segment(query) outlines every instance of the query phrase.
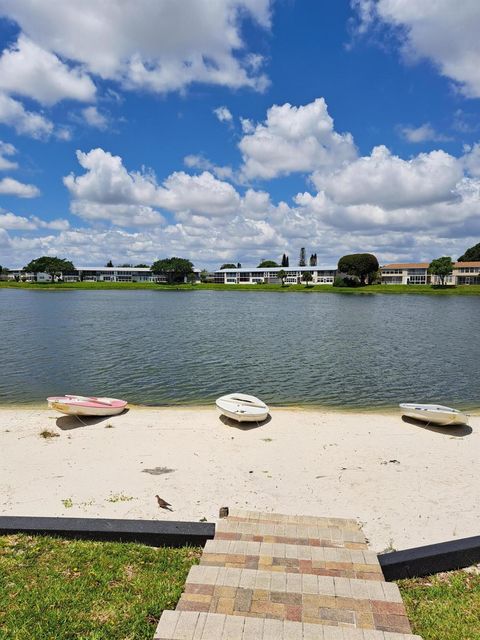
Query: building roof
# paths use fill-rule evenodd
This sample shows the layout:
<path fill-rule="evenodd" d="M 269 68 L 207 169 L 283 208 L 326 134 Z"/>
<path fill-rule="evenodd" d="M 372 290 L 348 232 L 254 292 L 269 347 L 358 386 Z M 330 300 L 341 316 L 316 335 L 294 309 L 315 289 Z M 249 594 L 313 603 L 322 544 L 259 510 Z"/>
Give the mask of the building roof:
<path fill-rule="evenodd" d="M 392 264 L 383 265 L 380 269 L 413 269 L 415 268 L 420 269 L 422 268 L 427 269 L 430 263 L 390 263 Z"/>
<path fill-rule="evenodd" d="M 287 273 L 291 272 L 306 271 L 337 271 L 337 266 L 324 266 L 320 265 L 318 266 L 306 266 L 302 267 L 298 266 L 292 267 L 269 267 L 261 268 L 257 267 L 220 269 L 216 270 L 215 273 L 240 273 L 263 272 L 278 272 L 282 270 Z"/>
<path fill-rule="evenodd" d="M 470 267 L 479 267 L 480 269 L 480 261 L 459 262 L 458 262 L 458 261 L 454 263 L 455 268 Z"/>
<path fill-rule="evenodd" d="M 381 269 L 411 269 L 418 268 L 416 269 L 424 268 L 428 268 L 430 263 L 424 262 L 426 263 L 393 263 L 381 266 Z M 464 267 L 480 267 L 480 261 L 460 262 L 457 261 L 453 263 L 456 269 Z"/>
<path fill-rule="evenodd" d="M 150 272 L 150 268 L 140 267 L 112 267 L 100 266 L 86 267 L 78 266 L 80 267 L 75 267 L 75 271 L 96 271 L 111 272 L 122 271 L 143 272 Z"/>
<path fill-rule="evenodd" d="M 150 273 L 151 271 L 150 267 L 123 267 L 119 266 L 115 267 L 102 267 L 104 266 L 82 267 L 75 267 L 75 271 L 87 271 L 112 272 L 110 273 L 121 271 Z M 197 268 L 192 269 L 196 273 L 201 271 Z"/>

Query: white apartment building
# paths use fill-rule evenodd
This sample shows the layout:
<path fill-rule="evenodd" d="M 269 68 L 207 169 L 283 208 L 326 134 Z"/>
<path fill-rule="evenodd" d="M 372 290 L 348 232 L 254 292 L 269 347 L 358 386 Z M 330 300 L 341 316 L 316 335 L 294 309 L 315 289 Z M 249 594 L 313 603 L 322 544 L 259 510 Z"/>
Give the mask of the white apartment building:
<path fill-rule="evenodd" d="M 252 284 L 261 283 L 280 284 L 281 280 L 278 275 L 279 271 L 284 271 L 287 275 L 284 281 L 287 284 L 306 284 L 303 278 L 303 274 L 307 272 L 312 274 L 312 279 L 311 284 L 316 285 L 321 285 L 328 284 L 332 285 L 337 271 L 336 267 L 310 266 L 303 267 L 280 267 L 258 268 L 234 268 L 218 270 L 214 272 L 214 282 L 218 284 Z"/>
<path fill-rule="evenodd" d="M 77 267 L 73 273 L 63 275 L 64 282 L 76 282 L 80 281 L 91 282 L 159 282 L 159 276 L 153 275 L 149 267 Z"/>
<path fill-rule="evenodd" d="M 456 279 L 456 284 L 461 285 L 476 284 L 480 284 L 480 262 L 457 262 L 453 273 Z"/>
<path fill-rule="evenodd" d="M 77 282 L 81 281 L 90 282 L 148 282 L 163 283 L 167 282 L 166 276 L 162 274 L 153 274 L 149 267 L 78 267 L 73 272 L 62 274 L 60 278 L 64 282 Z M 12 280 L 16 279 L 29 281 L 44 282 L 51 282 L 51 275 L 44 273 L 27 273 L 20 269 L 9 270 L 8 279 Z M 194 268 L 194 272 L 196 281 L 200 281 L 200 270 Z M 56 280 L 60 279 L 56 276 Z"/>
<path fill-rule="evenodd" d="M 430 276 L 428 273 L 429 263 L 392 263 L 381 267 L 382 280 L 382 284 L 430 284 Z"/>
<path fill-rule="evenodd" d="M 442 283 L 439 277 L 428 273 L 429 263 L 392 263 L 381 267 L 382 281 L 383 284 L 405 284 L 403 285 L 428 284 L 437 285 Z M 457 285 L 480 284 L 480 262 L 455 262 L 452 274 L 445 279 L 445 284 L 452 285 Z"/>
<path fill-rule="evenodd" d="M 280 284 L 279 272 L 283 271 L 287 274 L 284 280 L 285 284 L 306 284 L 303 273 L 312 273 L 311 285 L 332 285 L 337 274 L 337 267 L 311 266 L 300 267 L 240 268 L 217 270 L 209 275 L 209 281 L 219 284 L 251 284 L 260 283 Z M 69 282 L 138 282 L 167 283 L 167 278 L 164 274 L 154 275 L 148 267 L 78 267 L 73 272 L 54 278 Z M 380 267 L 382 284 L 424 285 L 431 284 L 436 285 L 441 283 L 440 278 L 428 273 L 429 263 L 391 263 Z M 452 274 L 446 278 L 446 285 L 461 285 L 480 284 L 480 261 L 476 262 L 455 262 Z M 10 269 L 7 276 L 8 280 L 16 280 L 47 283 L 52 280 L 48 273 L 29 273 L 19 269 Z M 200 269 L 194 269 L 195 282 L 200 282 Z"/>

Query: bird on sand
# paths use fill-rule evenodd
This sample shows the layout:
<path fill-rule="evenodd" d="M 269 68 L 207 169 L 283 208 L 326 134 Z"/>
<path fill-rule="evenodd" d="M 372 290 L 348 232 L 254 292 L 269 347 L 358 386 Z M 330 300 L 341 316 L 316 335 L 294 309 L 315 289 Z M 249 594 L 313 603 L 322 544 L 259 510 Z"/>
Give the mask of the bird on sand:
<path fill-rule="evenodd" d="M 161 498 L 157 495 L 156 496 L 156 497 L 159 507 L 167 510 L 172 511 L 170 503 L 167 502 Z"/>

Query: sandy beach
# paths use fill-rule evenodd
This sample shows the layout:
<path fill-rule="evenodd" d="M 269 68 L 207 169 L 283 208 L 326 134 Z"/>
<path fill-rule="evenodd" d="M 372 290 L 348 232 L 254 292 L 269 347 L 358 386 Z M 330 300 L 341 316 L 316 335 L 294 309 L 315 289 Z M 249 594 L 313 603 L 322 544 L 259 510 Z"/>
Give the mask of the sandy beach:
<path fill-rule="evenodd" d="M 272 409 L 271 421 L 257 427 L 237 427 L 221 419 L 215 409 L 200 407 L 168 408 L 132 408 L 121 416 L 90 421 L 88 425 L 46 409 L 0 408 L 0 515 L 16 515 L 100 517 L 215 521 L 220 506 L 233 506 L 282 512 L 359 518 L 374 550 L 399 549 L 478 534 L 480 527 L 480 483 L 478 479 L 478 462 L 480 458 L 480 416 L 471 416 L 469 428 L 448 429 L 428 428 L 403 421 L 397 413 L 360 413 L 307 409 Z M 173 512 L 158 509 L 155 493 L 171 503 Z M 52 431 L 58 437 L 42 438 L 41 431 Z"/>

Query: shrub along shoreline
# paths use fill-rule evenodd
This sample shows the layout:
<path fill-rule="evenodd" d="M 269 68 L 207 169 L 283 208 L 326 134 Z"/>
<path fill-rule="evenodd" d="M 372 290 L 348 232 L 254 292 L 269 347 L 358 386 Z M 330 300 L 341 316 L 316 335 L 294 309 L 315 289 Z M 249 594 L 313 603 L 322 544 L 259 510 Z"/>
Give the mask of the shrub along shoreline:
<path fill-rule="evenodd" d="M 218 291 L 242 291 L 275 292 L 331 293 L 349 295 L 382 294 L 411 294 L 434 295 L 459 295 L 476 296 L 480 295 L 480 285 L 443 286 L 419 285 L 390 285 L 382 284 L 351 288 L 347 287 L 335 287 L 331 285 L 307 285 L 253 284 L 215 284 L 211 283 L 193 284 L 174 284 L 170 285 L 151 283 L 87 282 L 65 283 L 27 283 L 8 281 L 0 281 L 0 288 L 47 290 L 122 290 L 197 291 L 207 290 Z"/>

